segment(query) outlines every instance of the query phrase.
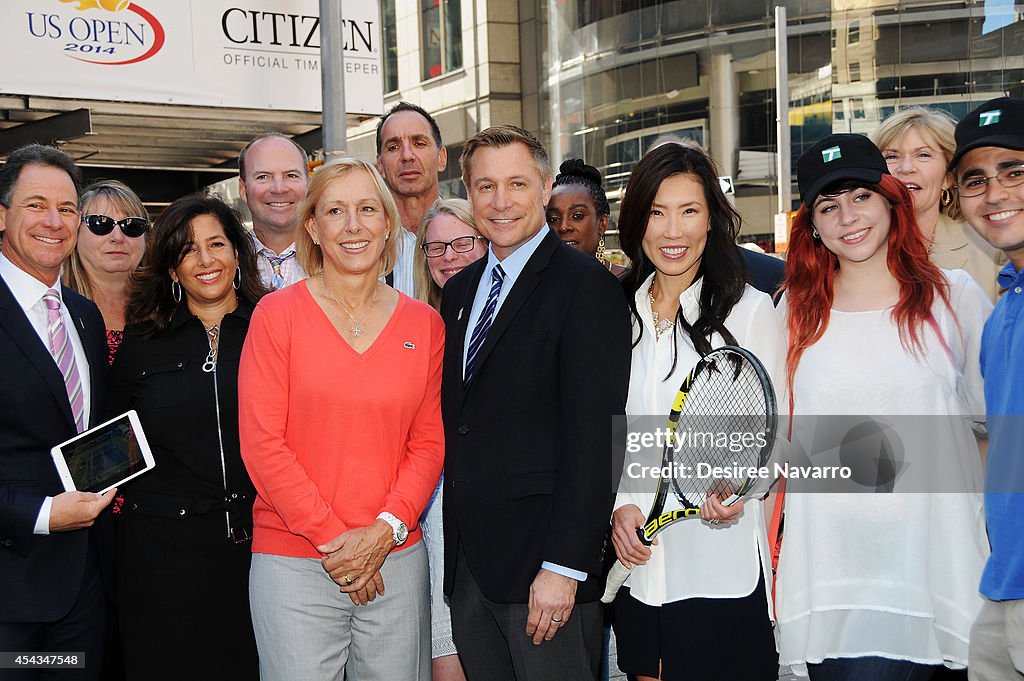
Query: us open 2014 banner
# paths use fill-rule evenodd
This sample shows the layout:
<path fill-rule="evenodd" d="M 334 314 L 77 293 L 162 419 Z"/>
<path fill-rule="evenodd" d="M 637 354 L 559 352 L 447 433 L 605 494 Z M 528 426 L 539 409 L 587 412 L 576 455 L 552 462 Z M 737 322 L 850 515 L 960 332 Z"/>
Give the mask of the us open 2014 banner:
<path fill-rule="evenodd" d="M 0 81 L 0 92 L 9 94 L 172 104 L 321 111 L 320 34 L 318 0 L 29 0 L 2 0 L 4 9 L 0 30 L 0 58 L 6 66 Z M 343 0 L 343 25 L 336 27 L 344 42 L 345 98 L 348 113 L 383 114 L 379 3 L 363 0 Z"/>

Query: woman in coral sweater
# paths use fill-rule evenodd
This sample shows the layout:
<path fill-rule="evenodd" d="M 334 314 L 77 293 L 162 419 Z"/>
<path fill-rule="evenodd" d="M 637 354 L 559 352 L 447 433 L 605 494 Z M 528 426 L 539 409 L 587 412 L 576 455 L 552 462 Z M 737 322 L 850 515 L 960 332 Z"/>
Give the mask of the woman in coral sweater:
<path fill-rule="evenodd" d="M 299 680 L 353 678 L 429 680 L 431 651 L 427 557 L 417 523 L 440 475 L 444 450 L 440 405 L 440 384 L 444 337 L 442 320 L 432 308 L 395 291 L 379 280 L 395 262 L 396 235 L 402 226 L 393 199 L 375 168 L 361 161 L 347 159 L 316 171 L 301 210 L 296 253 L 310 279 L 267 296 L 254 312 L 240 367 L 240 431 L 243 457 L 258 492 L 255 508 L 250 597 L 263 680 Z"/>

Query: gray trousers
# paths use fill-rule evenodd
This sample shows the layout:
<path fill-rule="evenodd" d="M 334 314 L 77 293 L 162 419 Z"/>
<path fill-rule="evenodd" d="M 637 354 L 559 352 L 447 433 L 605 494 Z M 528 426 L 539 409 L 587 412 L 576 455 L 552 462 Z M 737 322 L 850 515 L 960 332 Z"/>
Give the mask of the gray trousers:
<path fill-rule="evenodd" d="M 489 600 L 479 590 L 460 547 L 457 553 L 453 590 L 450 598 L 454 638 L 468 681 L 595 681 L 598 677 L 602 647 L 602 620 L 598 602 L 577 603 L 570 617 L 551 641 L 544 641 L 538 647 L 526 633 L 529 606 L 524 603 L 499 603 Z"/>
<path fill-rule="evenodd" d="M 968 675 L 971 681 L 1003 681 L 1024 680 L 1024 600 L 992 601 L 986 598 L 970 633 L 970 643 L 968 659 Z"/>
<path fill-rule="evenodd" d="M 250 575 L 250 599 L 254 629 L 260 658 L 260 677 L 265 681 L 431 681 L 431 648 L 427 557 L 423 544 L 419 544 L 388 556 L 381 570 L 386 593 L 364 606 L 355 606 L 326 573 L 318 559 L 296 558 L 256 553 L 253 557 Z"/>

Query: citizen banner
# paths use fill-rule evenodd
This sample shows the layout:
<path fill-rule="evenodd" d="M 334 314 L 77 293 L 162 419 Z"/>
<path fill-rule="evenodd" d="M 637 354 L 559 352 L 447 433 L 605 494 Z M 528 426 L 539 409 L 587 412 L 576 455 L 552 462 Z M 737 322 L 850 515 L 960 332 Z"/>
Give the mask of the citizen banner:
<path fill-rule="evenodd" d="M 4 21 L 0 23 L 0 55 L 9 66 L 0 82 L 0 94 L 188 105 L 321 111 L 320 35 L 318 0 L 19 0 L 4 0 Z M 373 115 L 383 114 L 383 87 L 378 3 L 344 0 L 342 24 L 335 27 L 344 45 L 346 112 Z"/>

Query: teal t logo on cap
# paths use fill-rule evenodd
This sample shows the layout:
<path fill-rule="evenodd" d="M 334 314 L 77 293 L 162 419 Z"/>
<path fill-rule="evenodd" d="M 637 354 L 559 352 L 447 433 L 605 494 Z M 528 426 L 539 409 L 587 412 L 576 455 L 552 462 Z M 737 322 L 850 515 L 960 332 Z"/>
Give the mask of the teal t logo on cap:
<path fill-rule="evenodd" d="M 989 125 L 994 124 L 999 122 L 1001 114 L 1001 110 L 994 110 L 990 111 L 982 112 L 979 115 L 979 127 L 983 127 Z"/>
<path fill-rule="evenodd" d="M 841 151 L 839 146 L 834 146 L 829 148 L 822 150 L 822 154 L 823 162 L 827 163 L 837 159 L 841 159 Z"/>

